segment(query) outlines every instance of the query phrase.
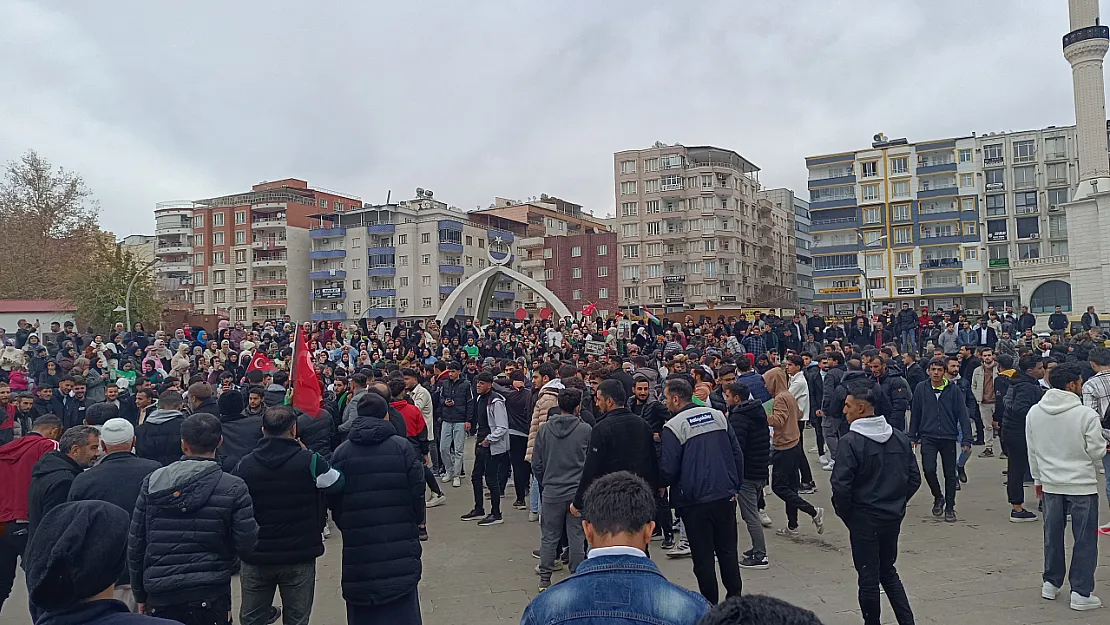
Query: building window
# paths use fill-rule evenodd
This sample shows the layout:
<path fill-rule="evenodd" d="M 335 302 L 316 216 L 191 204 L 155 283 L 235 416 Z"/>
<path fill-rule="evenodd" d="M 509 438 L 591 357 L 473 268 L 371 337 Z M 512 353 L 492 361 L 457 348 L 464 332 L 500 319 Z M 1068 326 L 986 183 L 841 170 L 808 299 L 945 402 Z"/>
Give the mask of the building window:
<path fill-rule="evenodd" d="M 881 208 L 865 208 L 863 211 L 864 224 L 874 224 L 881 223 L 882 219 Z"/>
<path fill-rule="evenodd" d="M 661 222 L 657 221 L 653 222 L 648 222 L 646 225 L 646 231 L 648 236 L 656 236 L 661 235 Z"/>
<path fill-rule="evenodd" d="M 1052 241 L 1050 244 L 1050 256 L 1068 256 L 1068 241 Z"/>
<path fill-rule="evenodd" d="M 204 296 L 204 291 L 195 291 L 193 301 L 197 304 L 204 304 L 205 297 Z"/>
<path fill-rule="evenodd" d="M 958 152 L 958 157 L 959 163 L 969 163 L 973 162 L 973 149 L 959 149 Z"/>
<path fill-rule="evenodd" d="M 639 254 L 638 252 L 639 250 L 637 244 L 622 245 L 623 258 L 628 259 L 638 258 Z"/>
<path fill-rule="evenodd" d="M 907 161 L 907 157 L 890 158 L 890 172 L 893 174 L 904 174 L 908 172 Z"/>
<path fill-rule="evenodd" d="M 213 303 L 219 304 L 220 303 L 225 303 L 226 296 L 225 294 L 225 290 L 222 289 L 213 291 Z"/>
<path fill-rule="evenodd" d="M 986 195 L 986 216 L 1001 216 L 1006 214 L 1005 195 Z"/>
<path fill-rule="evenodd" d="M 234 221 L 236 225 L 241 225 L 246 224 L 246 211 L 234 211 Z"/>
<path fill-rule="evenodd" d="M 352 290 L 360 290 L 361 286 L 361 280 L 359 279 L 353 279 L 352 282 L 351 286 Z"/>
<path fill-rule="evenodd" d="M 977 222 L 963 222 L 963 234 L 966 236 L 975 236 L 977 231 Z"/>
<path fill-rule="evenodd" d="M 868 254 L 864 256 L 865 260 L 865 267 L 868 271 L 877 270 L 882 270 L 884 267 L 884 256 L 880 254 Z"/>
<path fill-rule="evenodd" d="M 857 268 L 858 264 L 857 254 L 837 254 L 839 255 L 818 256 L 814 257 L 814 270 Z"/>
<path fill-rule="evenodd" d="M 408 266 L 408 259 L 407 255 L 401 255 L 397 257 L 397 265 L 403 267 Z"/>
<path fill-rule="evenodd" d="M 621 161 L 620 165 L 620 169 L 622 174 L 632 174 L 636 172 L 636 162 L 633 160 L 627 160 L 625 161 Z"/>
<path fill-rule="evenodd" d="M 964 261 L 972 261 L 977 260 L 977 253 L 978 249 L 974 247 L 964 247 Z"/>
<path fill-rule="evenodd" d="M 960 199 L 962 211 L 975 211 L 975 198 L 971 197 L 965 197 Z"/>
<path fill-rule="evenodd" d="M 466 256 L 465 259 L 465 265 L 469 267 L 474 265 L 473 264 L 473 257 L 471 256 Z"/>
<path fill-rule="evenodd" d="M 894 217 L 894 221 L 907 221 L 911 219 L 911 206 L 908 204 L 900 204 L 893 207 Z"/>
<path fill-rule="evenodd" d="M 423 254 L 421 257 L 421 264 L 424 265 L 429 265 L 430 263 L 431 258 L 430 254 Z"/>
<path fill-rule="evenodd" d="M 867 285 L 870 290 L 885 290 L 886 278 L 869 278 L 867 281 Z"/>
<path fill-rule="evenodd" d="M 622 280 L 638 280 L 640 277 L 640 266 L 622 266 Z"/>
<path fill-rule="evenodd" d="M 224 243 L 224 232 L 213 232 L 213 245 L 218 246 L 222 246 Z"/>
<path fill-rule="evenodd" d="M 573 268 L 572 269 L 572 278 L 578 279 L 582 277 L 582 271 L 580 267 L 575 267 Z"/>
<path fill-rule="evenodd" d="M 580 246 L 573 246 L 571 249 L 571 257 L 581 257 L 582 253 L 581 248 Z"/>
<path fill-rule="evenodd" d="M 659 200 L 650 200 L 646 202 L 646 210 L 647 214 L 658 214 L 660 211 L 660 205 Z"/>
<path fill-rule="evenodd" d="M 1039 234 L 1039 217 L 1025 217 L 1016 219 L 1017 233 L 1017 238 L 1022 239 L 1029 238 Z"/>
<path fill-rule="evenodd" d="M 421 233 L 421 243 L 424 244 L 429 244 L 430 242 L 430 233 Z"/>
<path fill-rule="evenodd" d="M 1019 259 L 1023 260 L 1027 260 L 1040 258 L 1040 244 L 1039 243 L 1018 243 L 1018 249 Z"/>
<path fill-rule="evenodd" d="M 352 269 L 359 269 L 361 266 L 361 259 L 357 257 L 351 259 L 352 267 Z"/>
<path fill-rule="evenodd" d="M 1032 140 L 1026 140 L 1024 141 L 1017 141 L 1013 143 L 1013 152 L 1014 162 L 1028 162 L 1035 159 L 1035 142 Z"/>
<path fill-rule="evenodd" d="M 907 288 L 912 289 L 916 287 L 916 276 L 909 276 L 907 277 L 898 277 L 896 280 L 896 284 L 897 288 Z"/>
<path fill-rule="evenodd" d="M 543 258 L 546 259 L 550 259 L 553 257 L 553 253 L 551 248 L 544 248 L 543 253 Z"/>
<path fill-rule="evenodd" d="M 869 162 L 861 163 L 861 177 L 865 178 L 877 176 L 877 162 L 875 161 Z"/>
<path fill-rule="evenodd" d="M 246 250 L 235 250 L 234 255 L 236 265 L 237 264 L 241 264 L 246 263 Z"/>
<path fill-rule="evenodd" d="M 431 308 L 432 304 L 432 298 L 428 297 L 424 297 L 423 299 L 422 297 L 422 307 L 426 309 Z"/>
<path fill-rule="evenodd" d="M 225 260 L 224 252 L 220 251 L 213 253 L 212 258 L 212 265 L 220 265 L 224 264 Z"/>
<path fill-rule="evenodd" d="M 235 269 L 235 283 L 241 283 L 246 282 L 247 270 L 245 269 Z"/>
<path fill-rule="evenodd" d="M 226 280 L 226 270 L 213 270 L 213 284 L 224 284 Z"/>
<path fill-rule="evenodd" d="M 599 289 L 598 298 L 601 299 L 606 299 L 609 297 L 607 288 L 601 288 Z"/>
<path fill-rule="evenodd" d="M 620 183 L 620 191 L 621 195 L 636 195 L 636 181 L 626 181 Z"/>
<path fill-rule="evenodd" d="M 624 217 L 636 216 L 638 212 L 637 202 L 623 202 L 621 205 L 621 215 Z"/>
<path fill-rule="evenodd" d="M 408 235 L 406 234 L 401 234 L 397 236 L 397 244 L 400 245 L 407 245 L 407 239 Z"/>
<path fill-rule="evenodd" d="M 898 228 L 894 228 L 894 242 L 897 244 L 904 244 L 912 242 L 912 229 L 908 227 L 900 227 Z"/>
<path fill-rule="evenodd" d="M 965 273 L 965 284 L 969 286 L 979 284 L 979 272 L 975 271 L 970 271 Z"/>
<path fill-rule="evenodd" d="M 484 249 L 485 247 L 485 239 L 478 239 L 478 248 L 480 249 Z M 561 225 L 564 222 L 560 222 Z"/>
<path fill-rule="evenodd" d="M 247 301 L 247 289 L 243 288 L 239 288 L 235 290 L 235 299 L 236 303 L 242 303 Z"/>
<path fill-rule="evenodd" d="M 1046 166 L 1046 176 L 1048 184 L 1067 184 L 1067 163 L 1052 163 L 1047 165 Z"/>
<path fill-rule="evenodd" d="M 606 245 L 599 245 L 597 249 L 597 252 L 599 256 L 603 256 L 607 255 L 608 250 L 608 246 Z"/>
<path fill-rule="evenodd" d="M 1018 188 L 1036 187 L 1036 170 L 1035 166 L 1028 166 L 1024 167 L 1017 167 L 1013 168 L 1014 186 Z"/>
<path fill-rule="evenodd" d="M 214 212 L 213 215 L 213 227 L 220 227 L 224 226 L 224 212 Z"/>
<path fill-rule="evenodd" d="M 909 181 L 897 181 L 892 183 L 891 190 L 893 198 L 907 198 L 910 194 Z"/>
<path fill-rule="evenodd" d="M 235 233 L 235 245 L 242 245 L 246 244 L 246 232 L 242 230 L 236 230 Z"/>
<path fill-rule="evenodd" d="M 862 185 L 862 193 L 864 201 L 871 201 L 878 200 L 879 196 L 879 185 L 875 184 Z"/>
<path fill-rule="evenodd" d="M 551 269 L 545 269 L 544 272 L 544 279 L 545 281 L 554 279 L 553 278 L 553 270 Z"/>
<path fill-rule="evenodd" d="M 204 228 L 204 218 L 203 214 L 193 215 L 193 228 Z"/>
<path fill-rule="evenodd" d="M 964 174 L 960 174 L 960 187 L 974 187 L 975 183 L 975 179 L 974 174 L 970 173 L 966 173 Z"/>
<path fill-rule="evenodd" d="M 703 239 L 703 252 L 716 252 L 716 244 L 717 240 L 714 238 L 710 238 L 706 239 Z"/>
<path fill-rule="evenodd" d="M 1065 214 L 1055 215 L 1049 215 L 1049 236 L 1052 238 L 1059 238 L 1067 236 L 1067 229 L 1066 212 Z"/>
<path fill-rule="evenodd" d="M 985 163 L 990 164 L 996 161 L 1001 162 L 1003 158 L 1002 148 L 1002 144 L 993 144 L 983 146 L 983 158 Z"/>
<path fill-rule="evenodd" d="M 898 269 L 908 269 L 912 266 L 913 260 L 913 252 L 898 252 L 895 257 L 896 263 Z"/>
<path fill-rule="evenodd" d="M 1051 206 L 1064 204 L 1068 202 L 1069 198 L 1068 189 L 1064 188 L 1065 189 L 1050 189 L 1047 191 L 1048 203 Z"/>
<path fill-rule="evenodd" d="M 421 277 L 422 285 L 426 287 L 431 286 L 431 276 L 427 275 Z"/>
<path fill-rule="evenodd" d="M 574 289 L 572 292 L 572 299 L 575 300 L 581 300 L 582 296 L 582 290 L 580 289 Z"/>
<path fill-rule="evenodd" d="M 608 266 L 599 266 L 597 269 L 597 277 L 608 277 Z"/>

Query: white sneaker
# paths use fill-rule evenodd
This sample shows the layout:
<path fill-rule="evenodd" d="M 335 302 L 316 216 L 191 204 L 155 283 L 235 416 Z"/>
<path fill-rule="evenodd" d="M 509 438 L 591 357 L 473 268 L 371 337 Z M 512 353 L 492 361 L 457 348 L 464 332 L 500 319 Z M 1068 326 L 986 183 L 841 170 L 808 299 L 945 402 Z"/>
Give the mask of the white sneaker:
<path fill-rule="evenodd" d="M 691 555 L 691 550 L 687 541 L 684 540 L 675 544 L 675 548 L 665 553 L 668 558 L 677 558 L 686 557 Z"/>
<path fill-rule="evenodd" d="M 760 522 L 763 527 L 772 527 L 773 523 L 772 519 L 763 511 L 761 509 L 760 513 Z"/>
<path fill-rule="evenodd" d="M 830 460 L 828 463 L 823 465 L 822 468 L 823 471 L 831 472 L 834 468 L 835 461 Z"/>
<path fill-rule="evenodd" d="M 1073 591 L 1071 592 L 1070 605 L 1071 609 L 1079 611 L 1083 611 L 1096 609 L 1102 607 L 1102 602 L 1098 597 L 1092 594 L 1088 597 L 1084 597 Z"/>
<path fill-rule="evenodd" d="M 1055 600 L 1057 597 L 1060 589 L 1049 582 L 1045 581 L 1042 586 L 1042 598 L 1049 600 Z"/>
<path fill-rule="evenodd" d="M 455 477 L 451 480 L 452 486 L 457 488 L 461 486 L 461 480 L 459 477 Z"/>
<path fill-rule="evenodd" d="M 431 498 L 426 502 L 426 508 L 432 508 L 444 505 L 447 499 L 445 495 L 439 495 L 433 494 Z"/>
<path fill-rule="evenodd" d="M 817 451 L 817 447 L 815 446 L 811 446 L 808 450 L 809 453 L 816 453 Z"/>
<path fill-rule="evenodd" d="M 829 463 L 830 459 L 825 455 L 820 455 L 818 459 L 819 459 L 820 464 L 825 465 Z"/>
<path fill-rule="evenodd" d="M 540 519 L 538 513 L 529 511 L 528 516 L 528 521 L 531 522 L 536 522 Z"/>
<path fill-rule="evenodd" d="M 452 479 L 449 474 L 445 474 L 440 477 L 440 482 L 443 483 L 447 483 L 451 482 Z"/>
<path fill-rule="evenodd" d="M 818 535 L 823 534 L 824 528 L 824 508 L 820 507 L 816 507 L 816 514 L 812 518 L 813 522 L 816 527 Z"/>

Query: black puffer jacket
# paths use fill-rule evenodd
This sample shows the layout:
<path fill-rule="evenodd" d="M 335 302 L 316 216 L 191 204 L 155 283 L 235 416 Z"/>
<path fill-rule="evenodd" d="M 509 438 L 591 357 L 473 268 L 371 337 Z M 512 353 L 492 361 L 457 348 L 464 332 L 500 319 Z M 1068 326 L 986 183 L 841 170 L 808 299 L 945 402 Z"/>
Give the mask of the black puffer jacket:
<path fill-rule="evenodd" d="M 880 412 L 876 406 L 876 414 L 886 417 L 889 423 L 894 427 L 903 431 L 906 425 L 912 398 L 912 392 L 898 365 L 892 361 L 887 361 L 887 372 L 879 378 L 875 380 L 890 403 L 890 412 Z"/>
<path fill-rule="evenodd" d="M 297 423 L 298 437 L 308 449 L 321 455 L 326 460 L 330 460 L 332 453 L 332 440 L 338 436 L 338 425 L 328 410 L 322 409 L 315 418 L 307 414 L 299 413 Z"/>
<path fill-rule="evenodd" d="M 766 411 L 761 402 L 752 399 L 744 401 L 729 409 L 727 416 L 743 454 L 745 479 L 766 483 L 769 478 L 768 465 L 770 461 L 770 452 L 771 444 Z"/>
<path fill-rule="evenodd" d="M 1010 435 L 1024 436 L 1026 428 L 1026 417 L 1031 407 L 1037 404 L 1045 393 L 1045 389 L 1041 387 L 1037 379 L 1023 373 L 1018 373 L 1012 379 L 1004 398 L 1005 412 L 1001 422 L 1002 430 Z"/>
<path fill-rule="evenodd" d="M 187 458 L 152 472 L 143 483 L 132 517 L 128 540 L 128 563 L 133 591 L 138 602 L 159 606 L 212 598 L 229 592 L 235 558 L 249 555 L 257 545 L 258 530 L 248 489 L 243 480 L 224 472 L 212 458 Z"/>
<path fill-rule="evenodd" d="M 650 399 L 642 404 L 634 396 L 629 398 L 626 405 L 629 410 L 642 418 L 650 425 L 653 433 L 657 434 L 661 433 L 663 427 L 666 422 L 671 416 L 662 402 Z"/>
<path fill-rule="evenodd" d="M 374 606 L 389 603 L 415 590 L 422 575 L 421 550 L 417 526 L 424 507 L 424 472 L 421 459 L 407 440 L 399 435 L 393 424 L 373 416 L 356 416 L 347 440 L 333 452 L 332 465 L 346 476 L 343 493 L 330 498 L 336 524 L 343 533 L 342 591 L 345 600 L 352 604 Z"/>
<path fill-rule="evenodd" d="M 150 413 L 144 422 L 135 429 L 136 441 L 136 454 L 140 457 L 158 461 L 165 467 L 180 459 L 182 455 L 180 429 L 185 417 L 180 410 L 159 409 Z"/>
<path fill-rule="evenodd" d="M 249 416 L 241 412 L 235 414 L 219 415 L 223 440 L 217 451 L 218 460 L 225 472 L 233 472 L 239 461 L 256 448 L 263 435 L 262 429 L 263 421 L 261 416 Z"/>
<path fill-rule="evenodd" d="M 46 514 L 55 507 L 67 501 L 70 488 L 75 478 L 82 473 L 83 468 L 61 450 L 48 453 L 40 458 L 32 468 L 31 479 L 28 495 L 28 543 L 32 537 L 38 524 Z"/>

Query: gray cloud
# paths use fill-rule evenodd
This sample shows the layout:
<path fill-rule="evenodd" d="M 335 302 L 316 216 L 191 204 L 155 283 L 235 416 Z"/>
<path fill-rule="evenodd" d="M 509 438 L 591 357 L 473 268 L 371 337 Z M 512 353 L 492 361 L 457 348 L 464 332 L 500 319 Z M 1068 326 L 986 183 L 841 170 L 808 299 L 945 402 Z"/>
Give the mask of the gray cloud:
<path fill-rule="evenodd" d="M 44 4 L 26 0 L 0 0 L 0 159 L 8 160 L 31 148 L 84 175 L 103 206 L 103 225 L 121 235 L 152 231 L 151 209 L 159 200 L 203 197 L 242 190 L 259 180 L 295 176 L 374 201 L 407 196 L 417 186 L 432 187 L 443 200 L 468 208 L 486 204 L 495 196 L 561 195 L 603 214 L 613 210 L 612 153 L 661 141 L 729 146 L 761 166 L 763 184 L 805 190 L 804 156 L 866 147 L 875 131 L 916 140 L 1074 122 L 1069 68 L 1061 56 L 1060 39 L 1068 27 L 1065 3 L 1029 0 L 876 2 L 802 0 L 772 3 L 703 0 L 695 3 L 506 1 L 383 3 L 270 1 L 163 3 L 116 0 Z"/>

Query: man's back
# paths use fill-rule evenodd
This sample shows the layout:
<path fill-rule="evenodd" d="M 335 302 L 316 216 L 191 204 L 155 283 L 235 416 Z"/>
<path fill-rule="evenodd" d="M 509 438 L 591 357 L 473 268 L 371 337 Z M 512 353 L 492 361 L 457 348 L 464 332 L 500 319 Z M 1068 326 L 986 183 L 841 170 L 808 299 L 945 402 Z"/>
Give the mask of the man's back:
<path fill-rule="evenodd" d="M 75 478 L 69 492 L 69 501 L 88 500 L 98 500 L 110 502 L 124 509 L 130 515 L 133 511 L 144 480 L 148 475 L 162 466 L 156 461 L 137 457 L 129 452 L 116 452 L 103 457 L 98 464 L 79 475 Z"/>
<path fill-rule="evenodd" d="M 710 608 L 708 601 L 701 595 L 672 584 L 662 575 L 654 563 L 646 557 L 632 555 L 595 555 L 582 562 L 574 575 L 561 581 L 536 597 L 523 613 L 521 625 L 548 625 L 567 622 L 596 624 L 663 623 L 670 625 L 695 625 Z M 634 550 L 627 548 L 629 554 Z"/>
<path fill-rule="evenodd" d="M 851 424 L 849 432 L 841 437 L 830 482 L 834 507 L 838 515 L 848 520 L 856 510 L 880 520 L 896 520 L 904 517 L 906 504 L 921 485 L 921 477 L 909 438 L 902 432 L 891 427 L 882 415 L 869 418 L 858 419 Z"/>
<path fill-rule="evenodd" d="M 1093 409 L 1083 405 L 1078 395 L 1065 390 L 1051 389 L 1029 411 L 1026 418 L 1026 431 L 1029 448 L 1030 472 L 1042 484 L 1044 492 L 1069 495 L 1090 495 L 1098 492 L 1099 471 L 1106 446 L 1098 416 Z"/>
<path fill-rule="evenodd" d="M 619 408 L 610 412 L 591 430 L 590 447 L 575 498 L 575 507 L 581 507 L 582 500 L 589 485 L 600 476 L 623 470 L 640 476 L 653 488 L 659 487 L 658 463 L 652 429 L 646 421 L 625 408 Z"/>
<path fill-rule="evenodd" d="M 149 414 L 145 421 L 136 428 L 136 453 L 141 457 L 157 461 L 163 466 L 167 466 L 182 457 L 180 428 L 184 420 L 184 415 L 180 410 L 158 409 Z"/>

